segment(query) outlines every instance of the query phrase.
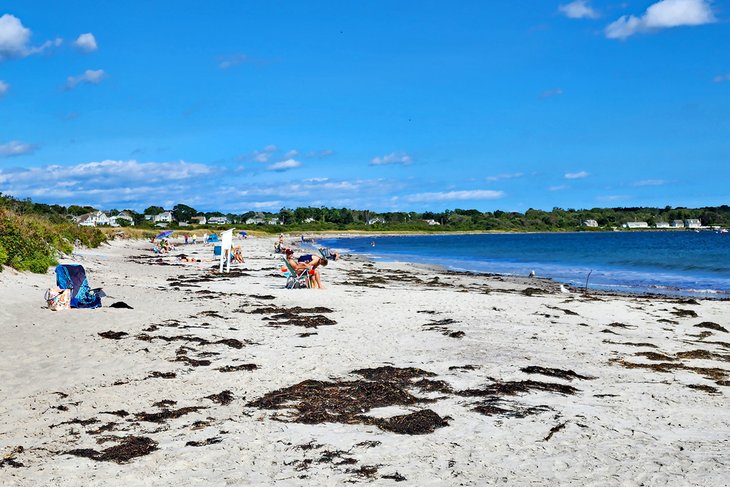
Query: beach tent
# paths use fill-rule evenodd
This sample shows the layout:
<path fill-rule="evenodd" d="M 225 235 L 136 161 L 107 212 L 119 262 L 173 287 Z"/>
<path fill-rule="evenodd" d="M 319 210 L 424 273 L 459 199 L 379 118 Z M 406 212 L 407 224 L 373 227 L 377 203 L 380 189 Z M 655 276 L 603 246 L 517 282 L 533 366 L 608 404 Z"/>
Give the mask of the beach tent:
<path fill-rule="evenodd" d="M 209 243 L 214 242 L 218 242 L 219 240 L 217 234 L 210 234 L 212 235 L 208 236 L 207 241 Z"/>
<path fill-rule="evenodd" d="M 76 264 L 61 264 L 56 267 L 56 276 L 57 286 L 62 289 L 71 289 L 71 308 L 96 308 L 101 307 L 101 294 L 91 289 L 88 283 L 84 267 Z"/>

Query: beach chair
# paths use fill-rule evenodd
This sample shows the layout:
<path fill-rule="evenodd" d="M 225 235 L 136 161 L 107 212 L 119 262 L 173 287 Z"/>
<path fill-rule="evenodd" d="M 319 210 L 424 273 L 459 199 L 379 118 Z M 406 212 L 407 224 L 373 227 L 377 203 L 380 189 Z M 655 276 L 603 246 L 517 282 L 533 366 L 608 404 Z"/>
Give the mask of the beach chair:
<path fill-rule="evenodd" d="M 286 276 L 287 280 L 285 287 L 288 289 L 305 288 L 309 287 L 309 277 L 308 268 L 301 271 L 296 271 L 286 257 L 282 257 L 287 270 Z"/>
<path fill-rule="evenodd" d="M 62 264 L 55 267 L 57 286 L 61 289 L 70 289 L 71 298 L 70 303 L 71 308 L 96 308 L 101 307 L 101 298 L 106 295 L 99 289 L 91 289 L 88 283 L 84 267 L 76 264 Z"/>

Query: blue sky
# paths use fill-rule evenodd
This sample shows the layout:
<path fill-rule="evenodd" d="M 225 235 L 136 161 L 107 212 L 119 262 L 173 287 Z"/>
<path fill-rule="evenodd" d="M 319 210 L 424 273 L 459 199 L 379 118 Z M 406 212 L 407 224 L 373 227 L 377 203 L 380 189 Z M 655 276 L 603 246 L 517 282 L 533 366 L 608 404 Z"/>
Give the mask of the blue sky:
<path fill-rule="evenodd" d="M 222 1 L 209 4 L 188 1 L 60 2 L 26 0 L 0 3 L 0 192 L 41 202 L 141 210 L 150 205 L 188 204 L 198 209 L 240 212 L 312 205 L 391 211 L 475 208 L 483 211 L 620 206 L 696 206 L 730 204 L 730 0 L 602 1 L 379 1 L 357 2 Z"/>

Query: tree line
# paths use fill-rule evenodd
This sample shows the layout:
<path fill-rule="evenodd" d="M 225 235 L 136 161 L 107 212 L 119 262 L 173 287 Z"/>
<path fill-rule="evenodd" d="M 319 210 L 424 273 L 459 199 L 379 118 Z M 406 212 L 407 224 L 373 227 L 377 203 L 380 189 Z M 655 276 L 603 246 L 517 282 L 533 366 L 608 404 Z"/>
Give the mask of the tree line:
<path fill-rule="evenodd" d="M 283 230 L 340 230 L 359 229 L 363 230 L 470 231 L 565 231 L 594 229 L 584 226 L 584 222 L 591 220 L 597 222 L 598 230 L 619 227 L 629 221 L 643 221 L 652 226 L 659 222 L 670 222 L 677 220 L 697 219 L 705 226 L 715 226 L 730 227 L 730 206 L 691 208 L 666 206 L 662 208 L 646 207 L 625 207 L 578 209 L 553 208 L 549 211 L 529 208 L 526 212 L 490 211 L 484 212 L 474 209 L 456 209 L 437 212 L 378 212 L 348 208 L 314 207 L 282 208 L 278 212 L 252 211 L 241 213 L 228 213 L 217 211 L 199 211 L 185 204 L 176 204 L 171 211 L 176 222 L 189 222 L 194 216 L 225 217 L 233 224 L 246 227 L 246 222 L 259 219 L 266 222 L 276 219 L 281 225 L 261 224 L 254 226 L 265 231 L 277 232 Z M 0 207 L 9 208 L 19 214 L 31 214 L 42 215 L 54 222 L 63 222 L 72 217 L 95 211 L 94 207 L 73 205 L 67 207 L 33 202 L 0 195 Z M 105 212 L 112 216 L 124 211 L 131 215 L 136 226 L 153 226 L 151 222 L 145 220 L 145 215 L 156 215 L 166 210 L 160 206 L 151 206 L 140 212 L 129 209 L 121 210 L 113 209 Z"/>

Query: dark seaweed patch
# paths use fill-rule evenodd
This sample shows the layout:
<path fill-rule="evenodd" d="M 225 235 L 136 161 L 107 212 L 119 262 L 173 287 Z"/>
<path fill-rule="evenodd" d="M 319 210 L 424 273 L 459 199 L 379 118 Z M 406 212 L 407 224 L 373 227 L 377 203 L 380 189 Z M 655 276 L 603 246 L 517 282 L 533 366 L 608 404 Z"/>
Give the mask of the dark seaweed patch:
<path fill-rule="evenodd" d="M 109 331 L 103 332 L 97 334 L 103 338 L 118 340 L 128 335 L 128 333 L 123 331 L 117 332 L 110 330 Z"/>
<path fill-rule="evenodd" d="M 176 373 L 174 372 L 165 372 L 153 371 L 145 379 L 155 378 L 170 379 L 176 378 Z"/>
<path fill-rule="evenodd" d="M 233 393 L 229 390 L 225 390 L 217 394 L 206 396 L 206 399 L 209 399 L 214 402 L 223 405 L 227 405 L 231 403 L 234 399 Z"/>
<path fill-rule="evenodd" d="M 554 368 L 549 368 L 538 366 L 528 366 L 520 369 L 523 372 L 529 374 L 537 374 L 560 378 L 572 381 L 574 379 L 590 380 L 595 378 L 593 377 L 581 375 L 572 370 L 566 370 Z"/>
<path fill-rule="evenodd" d="M 207 408 L 203 407 L 183 407 L 183 408 L 172 410 L 165 410 L 160 412 L 152 413 L 143 412 L 134 414 L 137 420 L 142 421 L 156 423 L 162 423 L 169 419 L 175 419 L 196 411 Z"/>
<path fill-rule="evenodd" d="M 199 447 L 214 444 L 220 443 L 222 442 L 222 438 L 218 437 L 212 437 L 210 438 L 205 439 L 207 440 L 199 441 L 191 441 L 187 442 L 185 446 Z"/>
<path fill-rule="evenodd" d="M 712 322 L 703 322 L 693 326 L 697 327 L 711 329 L 717 331 L 728 333 L 728 330 L 722 326 L 716 323 Z"/>
<path fill-rule="evenodd" d="M 243 371 L 252 371 L 258 369 L 258 365 L 250 363 L 252 364 L 230 365 L 220 367 L 214 370 L 226 373 L 230 372 Z"/>
<path fill-rule="evenodd" d="M 551 429 L 549 433 L 543 440 L 544 441 L 549 441 L 555 433 L 563 429 L 567 424 L 567 422 L 564 422 L 557 425 L 552 428 Z"/>
<path fill-rule="evenodd" d="M 157 450 L 157 442 L 147 437 L 128 436 L 120 438 L 114 438 L 119 444 L 115 446 L 105 449 L 99 452 L 92 449 L 78 449 L 65 452 L 67 454 L 88 458 L 97 461 L 111 461 L 120 464 L 127 463 L 134 458 L 147 455 L 156 450 Z"/>
<path fill-rule="evenodd" d="M 443 418 L 433 411 L 429 409 L 414 412 L 409 414 L 396 416 L 385 419 L 376 418 L 371 420 L 372 424 L 376 425 L 381 429 L 399 434 L 418 435 L 431 433 L 437 429 L 443 427 L 448 426 L 447 418 Z"/>
<path fill-rule="evenodd" d="M 699 315 L 693 310 L 689 310 L 685 309 L 676 308 L 670 313 L 678 317 L 683 318 L 689 317 L 690 318 L 695 318 Z"/>

